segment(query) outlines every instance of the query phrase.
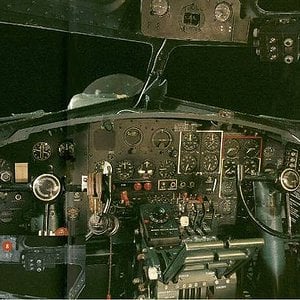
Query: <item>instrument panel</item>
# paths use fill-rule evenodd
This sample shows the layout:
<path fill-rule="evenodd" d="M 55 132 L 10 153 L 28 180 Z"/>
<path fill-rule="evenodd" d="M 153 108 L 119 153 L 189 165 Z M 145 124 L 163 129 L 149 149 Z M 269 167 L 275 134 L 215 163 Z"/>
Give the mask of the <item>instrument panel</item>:
<path fill-rule="evenodd" d="M 115 216 L 133 213 L 133 208 L 146 204 L 168 203 L 178 207 L 183 203 L 203 203 L 208 207 L 206 217 L 211 218 L 213 231 L 217 231 L 224 224 L 235 224 L 238 213 L 238 195 L 236 187 L 237 166 L 242 164 L 245 176 L 255 177 L 262 173 L 273 174 L 283 169 L 292 170 L 285 173 L 282 181 L 285 182 L 291 199 L 292 222 L 298 225 L 299 178 L 296 178 L 300 168 L 298 154 L 299 150 L 298 146 L 283 143 L 253 129 L 247 129 L 236 126 L 217 126 L 209 121 L 188 120 L 164 118 L 141 118 L 131 119 L 125 118 L 98 122 L 67 128 L 60 128 L 33 134 L 26 140 L 3 147 L 0 153 L 0 197 L 1 201 L 0 228 L 4 234 L 21 232 L 26 234 L 53 235 L 67 232 L 66 228 L 74 224 L 73 234 L 86 234 L 89 228 L 88 219 L 93 210 L 93 205 L 88 197 L 95 197 L 97 190 L 92 194 L 89 190 L 89 179 L 104 163 L 105 169 L 102 180 L 106 185 L 104 176 L 109 175 L 112 187 L 109 195 Z M 45 229 L 45 214 L 47 214 L 46 233 Z M 93 183 L 98 180 L 95 174 Z M 103 191 L 103 198 L 107 196 Z"/>
<path fill-rule="evenodd" d="M 148 36 L 172 39 L 194 40 L 201 41 L 239 42 L 247 43 L 250 19 L 246 18 L 242 19 L 240 14 L 241 6 L 240 2 L 236 0 L 224 1 L 190 1 L 152 0 L 143 0 L 141 4 L 142 19 L 141 22 L 141 30 L 144 35 Z"/>
<path fill-rule="evenodd" d="M 285 223 L 289 232 L 296 234 L 300 231 L 300 172 L 299 146 L 288 142 L 284 143 L 281 136 L 245 126 L 178 117 L 149 117 L 113 117 L 89 123 L 83 123 L 66 127 L 52 128 L 30 134 L 27 139 L 12 143 L 0 148 L 0 231 L 3 238 L 1 261 L 7 263 L 21 262 L 26 271 L 39 273 L 57 264 L 74 263 L 87 270 L 100 260 L 106 261 L 100 266 L 107 271 L 115 260 L 120 268 L 119 278 L 131 278 L 132 266 L 127 266 L 128 260 L 124 258 L 124 249 L 128 249 L 130 257 L 135 259 L 136 277 L 144 267 L 153 272 L 152 260 L 162 269 L 161 275 L 148 274 L 150 279 L 159 277 L 159 282 L 164 284 L 160 291 L 164 291 L 168 281 L 176 275 L 180 266 L 185 266 L 182 276 L 189 273 L 189 261 L 193 262 L 202 276 L 183 278 L 182 286 L 174 287 L 173 291 L 185 290 L 189 283 L 195 287 L 202 279 L 210 286 L 219 286 L 213 278 L 222 268 L 231 269 L 231 263 L 247 259 L 249 251 L 243 245 L 262 247 L 263 239 L 233 236 L 249 225 L 238 189 L 238 170 L 243 170 L 242 174 L 248 181 L 242 184 L 245 199 L 251 210 L 255 205 L 255 193 L 251 183 L 263 176 L 273 178 L 272 185 L 278 184 L 274 177 L 280 174 L 278 190 L 286 196 Z M 30 247 L 17 241 L 20 237 L 46 241 L 45 237 L 57 237 L 62 243 L 69 242 L 68 246 L 54 247 Z M 72 299 L 80 293 L 85 281 L 76 281 L 68 293 Z M 183 244 L 200 249 L 189 252 L 187 260 L 182 261 Z M 239 248 L 228 249 L 227 241 L 232 235 Z M 203 255 L 201 264 L 196 263 L 199 250 Z M 126 287 L 114 286 L 117 294 Z M 206 272 L 212 273 L 211 281 L 207 281 Z M 74 249 L 74 255 L 70 258 L 70 253 L 67 247 Z M 234 284 L 229 290 L 233 293 L 235 289 Z M 207 251 L 209 251 L 209 264 L 207 264 Z M 58 240 L 50 238 L 48 242 Z M 133 288 L 128 280 L 128 287 Z"/>

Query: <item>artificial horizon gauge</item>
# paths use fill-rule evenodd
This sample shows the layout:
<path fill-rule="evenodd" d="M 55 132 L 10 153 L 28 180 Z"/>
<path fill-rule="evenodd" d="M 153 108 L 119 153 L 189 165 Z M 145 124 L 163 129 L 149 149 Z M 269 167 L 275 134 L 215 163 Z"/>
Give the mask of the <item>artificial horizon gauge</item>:
<path fill-rule="evenodd" d="M 203 138 L 204 147 L 209 151 L 213 151 L 217 150 L 220 145 L 220 138 L 218 134 L 216 133 L 206 133 Z"/>
<path fill-rule="evenodd" d="M 126 129 L 124 133 L 124 140 L 127 145 L 131 146 L 135 146 L 141 143 L 143 137 L 142 132 L 139 128 L 135 127 L 131 127 L 127 129 Z"/>
<path fill-rule="evenodd" d="M 152 142 L 155 147 L 159 149 L 165 149 L 169 147 L 173 140 L 171 133 L 166 129 L 162 128 L 160 129 L 159 129 L 153 134 L 152 138 Z"/>
<path fill-rule="evenodd" d="M 116 167 L 116 171 L 117 177 L 121 180 L 126 180 L 132 177 L 134 172 L 134 166 L 132 162 L 128 160 L 123 160 L 119 162 L 118 162 Z"/>
<path fill-rule="evenodd" d="M 191 132 L 187 132 L 182 134 L 182 146 L 184 150 L 188 151 L 192 151 L 196 149 L 199 145 L 199 139 L 197 135 L 195 133 Z"/>
<path fill-rule="evenodd" d="M 51 155 L 51 148 L 49 144 L 45 142 L 39 142 L 35 144 L 32 149 L 32 154 L 35 159 L 41 161 L 48 160 Z"/>

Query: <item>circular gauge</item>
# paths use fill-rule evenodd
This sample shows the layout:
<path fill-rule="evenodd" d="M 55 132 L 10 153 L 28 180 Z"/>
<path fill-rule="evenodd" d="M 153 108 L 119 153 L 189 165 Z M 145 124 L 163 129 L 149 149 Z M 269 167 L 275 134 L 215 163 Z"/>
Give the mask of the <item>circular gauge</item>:
<path fill-rule="evenodd" d="M 123 160 L 119 162 L 118 163 L 116 167 L 116 171 L 117 177 L 121 180 L 126 180 L 132 177 L 132 176 L 134 172 L 134 167 L 132 162 L 127 160 Z"/>
<path fill-rule="evenodd" d="M 155 208 L 151 213 L 149 216 L 150 220 L 155 223 L 159 223 L 162 224 L 167 222 L 169 218 L 168 214 L 165 208 L 163 207 L 157 206 L 159 207 L 155 207 Z"/>
<path fill-rule="evenodd" d="M 217 150 L 220 145 L 220 139 L 218 134 L 214 133 L 209 133 L 204 136 L 204 147 L 209 151 L 213 151 Z"/>
<path fill-rule="evenodd" d="M 253 139 L 249 139 L 245 141 L 244 147 L 246 152 L 245 155 L 248 157 L 254 157 L 258 155 L 259 154 L 259 150 L 260 146 L 258 140 Z"/>
<path fill-rule="evenodd" d="M 159 129 L 153 134 L 152 138 L 152 142 L 154 146 L 160 149 L 165 149 L 169 147 L 173 139 L 171 134 L 168 130 L 164 129 Z"/>
<path fill-rule="evenodd" d="M 139 144 L 142 140 L 142 132 L 139 128 L 133 127 L 131 127 L 127 129 L 126 130 L 124 133 L 124 140 L 127 145 L 131 146 L 135 146 Z"/>
<path fill-rule="evenodd" d="M 170 178 L 174 176 L 176 172 L 176 164 L 171 160 L 165 160 L 160 163 L 158 171 L 159 171 L 159 175 L 163 178 Z"/>
<path fill-rule="evenodd" d="M 208 172 L 212 172 L 216 170 L 218 168 L 219 164 L 219 160 L 217 156 L 218 155 L 212 154 L 208 154 L 203 157 L 203 169 Z"/>
<path fill-rule="evenodd" d="M 43 174 L 39 176 L 34 180 L 32 187 L 33 192 L 36 197 L 37 198 L 42 201 L 47 202 L 54 200 L 59 194 L 61 190 L 61 186 L 60 182 L 58 178 L 51 174 Z"/>
<path fill-rule="evenodd" d="M 9 210 L 1 210 L 0 213 L 0 221 L 4 223 L 8 223 L 12 221 L 14 216 L 13 213 L 13 211 Z"/>
<path fill-rule="evenodd" d="M 286 169 L 281 173 L 280 178 L 280 182 L 283 188 L 287 191 L 294 191 L 298 189 L 300 184 L 300 176 L 298 172 L 296 170 L 292 169 Z"/>
<path fill-rule="evenodd" d="M 181 157 L 180 166 L 181 171 L 184 173 L 190 173 L 196 169 L 197 165 L 197 161 L 195 157 L 191 155 L 185 155 Z"/>
<path fill-rule="evenodd" d="M 155 171 L 155 167 L 153 163 L 148 160 L 145 160 L 139 167 L 137 171 L 140 177 L 145 178 L 147 179 L 152 177 Z"/>
<path fill-rule="evenodd" d="M 264 152 L 264 157 L 265 159 L 269 159 L 273 157 L 275 153 L 275 149 L 271 146 L 268 146 L 264 149 L 263 154 Z"/>
<path fill-rule="evenodd" d="M 232 180 L 224 180 L 222 184 L 222 192 L 224 196 L 231 196 L 234 192 L 234 181 Z"/>
<path fill-rule="evenodd" d="M 224 172 L 224 176 L 227 177 L 234 177 L 236 173 L 236 165 L 235 161 L 231 160 L 225 160 L 224 163 L 223 168 Z"/>
<path fill-rule="evenodd" d="M 182 145 L 183 149 L 187 151 L 191 151 L 195 150 L 198 146 L 199 145 L 199 141 L 198 137 L 195 133 L 189 132 L 185 133 L 183 133 L 182 138 Z"/>
<path fill-rule="evenodd" d="M 226 2 L 220 2 L 215 8 L 214 15 L 216 20 L 221 22 L 225 22 L 230 19 L 230 18 L 232 14 L 232 8 L 230 4 Z"/>
<path fill-rule="evenodd" d="M 227 199 L 223 201 L 223 203 L 222 201 L 220 205 L 221 207 L 222 213 L 226 215 L 230 214 L 232 211 L 232 204 L 230 200 L 231 199 Z"/>
<path fill-rule="evenodd" d="M 49 144 L 45 142 L 39 142 L 35 144 L 32 149 L 32 152 L 34 159 L 42 161 L 49 159 L 49 158 L 51 155 L 51 148 Z"/>
<path fill-rule="evenodd" d="M 5 160 L 4 159 L 0 159 L 0 180 L 4 182 L 8 182 L 12 180 L 13 178 L 13 174 L 11 170 L 10 164 Z"/>
<path fill-rule="evenodd" d="M 244 162 L 244 170 L 245 174 L 250 175 L 257 175 L 259 164 L 258 160 L 256 159 L 246 159 Z"/>
<path fill-rule="evenodd" d="M 169 4 L 167 0 L 152 0 L 151 3 L 151 13 L 154 15 L 162 16 L 166 14 L 167 13 L 169 8 Z"/>
<path fill-rule="evenodd" d="M 70 159 L 74 158 L 75 148 L 73 143 L 69 141 L 65 142 L 64 141 L 61 145 L 60 143 L 59 149 L 58 147 L 59 156 L 67 160 Z"/>
<path fill-rule="evenodd" d="M 225 143 L 225 155 L 228 157 L 236 157 L 239 151 L 240 147 L 238 140 L 234 139 L 228 139 Z"/>

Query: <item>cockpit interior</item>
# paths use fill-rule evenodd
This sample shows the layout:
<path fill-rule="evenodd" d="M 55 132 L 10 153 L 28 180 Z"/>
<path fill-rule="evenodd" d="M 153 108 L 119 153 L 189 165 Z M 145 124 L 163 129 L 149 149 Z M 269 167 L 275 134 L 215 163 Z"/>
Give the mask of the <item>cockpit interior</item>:
<path fill-rule="evenodd" d="M 135 76 L 116 71 L 94 80 L 72 96 L 67 106 L 51 111 L 18 112 L 18 107 L 3 106 L 0 122 L 0 266 L 1 273 L 0 299 L 212 299 L 299 298 L 300 242 L 300 142 L 299 102 L 300 88 L 295 79 L 299 77 L 300 8 L 297 1 L 219 0 L 106 0 L 71 1 L 35 0 L 15 1 L 1 0 L 0 28 L 12 26 L 28 31 L 40 30 L 105 40 L 107 44 L 126 41 L 134 45 L 144 45 L 152 50 L 142 72 L 138 69 Z M 229 49 L 246 49 L 248 57 L 255 57 L 259 65 L 283 73 L 283 78 L 296 76 L 293 83 L 280 92 L 282 111 L 290 111 L 290 117 L 281 116 L 277 106 L 272 104 L 274 84 L 269 90 L 270 102 L 266 102 L 263 113 L 256 113 L 267 92 L 261 87 L 270 83 L 262 75 L 251 101 L 229 85 L 225 96 L 220 85 L 214 84 L 214 79 L 229 76 L 222 67 L 222 61 L 211 57 L 216 50 L 230 55 Z M 190 48 L 205 54 L 217 75 L 209 77 L 210 67 L 204 69 L 205 59 L 188 56 Z M 204 96 L 213 93 L 211 86 L 224 102 L 230 91 L 233 110 Z M 246 63 L 230 56 L 229 65 Z M 130 53 L 132 61 L 140 53 L 128 51 L 122 60 Z M 236 87 L 244 80 L 234 73 Z M 246 111 L 238 111 L 237 105 L 247 103 Z M 174 60 L 180 48 L 186 56 Z M 190 81 L 192 72 L 199 81 Z M 101 57 L 102 61 L 110 63 L 109 57 Z M 204 90 L 201 95 L 197 89 L 200 84 Z M 178 79 L 170 83 L 167 77 Z M 2 115 L 5 110 L 11 110 L 8 115 Z M 68 67 L 75 70 L 77 64 Z"/>

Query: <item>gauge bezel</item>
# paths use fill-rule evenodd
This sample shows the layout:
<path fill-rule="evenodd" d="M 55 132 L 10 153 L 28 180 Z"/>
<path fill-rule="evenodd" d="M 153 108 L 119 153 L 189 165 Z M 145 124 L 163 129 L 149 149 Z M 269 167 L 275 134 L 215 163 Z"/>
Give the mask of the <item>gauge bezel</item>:
<path fill-rule="evenodd" d="M 167 159 L 165 160 L 160 162 L 158 169 L 158 173 L 160 176 L 160 177 L 169 179 L 173 177 L 176 173 L 176 164 L 173 160 Z M 167 168 L 166 169 L 166 173 L 164 173 L 161 171 L 163 167 L 170 167 L 173 169 L 168 171 L 167 172 Z"/>
<path fill-rule="evenodd" d="M 240 149 L 241 149 L 240 144 L 238 140 L 234 138 L 229 138 L 231 139 L 226 139 L 224 145 L 224 149 L 226 157 L 233 158 L 238 156 Z M 229 150 L 232 149 L 234 150 L 233 154 L 228 154 L 228 150 Z"/>
<path fill-rule="evenodd" d="M 283 189 L 289 192 L 292 192 L 297 190 L 300 186 L 300 177 L 299 173 L 295 170 L 290 168 L 286 168 L 288 169 L 285 169 L 281 172 L 279 180 L 280 180 L 280 183 Z M 284 180 L 284 176 L 289 172 L 291 172 L 295 174 L 297 178 L 298 182 L 297 186 L 294 188 L 289 188 L 286 184 Z"/>
<path fill-rule="evenodd" d="M 203 170 L 206 172 L 214 172 L 219 169 L 219 158 L 216 154 L 212 153 L 208 153 L 203 157 L 202 164 Z M 207 168 L 207 164 L 208 160 L 213 162 L 216 163 L 214 168 L 212 169 L 208 167 Z"/>
<path fill-rule="evenodd" d="M 35 197 L 40 200 L 44 202 L 49 202 L 57 198 L 61 192 L 61 185 L 60 181 L 57 177 L 52 174 L 50 174 L 46 173 L 46 174 L 39 175 L 33 182 L 32 186 L 32 190 Z M 43 193 L 40 190 L 40 186 L 41 180 L 44 180 L 47 179 L 55 186 L 56 186 L 56 191 L 54 195 L 50 197 L 42 197 Z"/>
<path fill-rule="evenodd" d="M 129 146 L 133 147 L 137 146 L 142 142 L 143 138 L 143 133 L 141 129 L 137 127 L 133 126 L 134 127 L 130 127 L 125 130 L 123 135 L 124 139 L 124 142 Z M 139 135 L 138 139 L 139 139 L 138 141 L 133 143 L 133 142 L 128 141 L 128 138 L 127 133 L 132 130 L 136 130 L 137 131 Z"/>
<path fill-rule="evenodd" d="M 224 23 L 231 19 L 231 18 L 233 14 L 232 6 L 228 2 L 224 1 L 219 3 L 215 6 L 214 12 L 214 16 L 217 21 Z M 217 15 L 217 11 L 220 10 L 221 6 L 222 7 L 222 11 L 224 11 L 224 7 L 227 11 L 225 16 L 219 16 Z"/>
<path fill-rule="evenodd" d="M 216 151 L 220 147 L 221 143 L 220 135 L 218 133 L 214 132 L 206 132 L 203 136 L 203 145 L 206 150 L 210 152 L 212 152 Z M 210 138 L 212 138 L 212 141 L 207 140 Z"/>
<path fill-rule="evenodd" d="M 51 157 L 52 151 L 50 144 L 46 142 L 42 141 L 40 141 L 33 145 L 32 150 L 32 154 L 33 158 L 39 161 L 45 161 L 49 159 Z M 40 156 L 37 156 L 36 152 L 40 152 Z M 44 156 L 42 156 L 42 154 L 47 154 Z M 43 150 L 42 148 L 43 146 Z M 46 148 L 48 149 L 45 149 Z M 45 151 L 46 150 L 48 151 Z"/>
<path fill-rule="evenodd" d="M 245 156 L 249 158 L 259 157 L 261 149 L 259 148 L 261 147 L 260 140 L 255 138 L 246 138 L 243 147 L 245 152 Z M 248 154 L 247 152 L 251 146 L 252 149 L 253 147 L 255 151 L 255 152 L 251 154 Z"/>
<path fill-rule="evenodd" d="M 168 0 L 152 0 L 151 3 L 151 13 L 152 15 L 156 15 L 160 17 L 164 16 L 169 10 L 169 4 Z M 162 9 L 162 4 L 165 6 Z M 161 2 L 159 3 L 154 3 L 156 2 Z M 157 9 L 158 5 L 160 7 Z M 163 2 L 165 2 L 164 3 L 160 3 Z"/>
<path fill-rule="evenodd" d="M 134 174 L 134 165 L 132 161 L 128 160 L 122 160 L 118 162 L 117 161 L 116 168 L 116 176 L 117 176 L 119 180 L 127 180 L 131 178 Z M 129 173 L 125 175 L 124 173 L 120 171 L 121 167 L 122 167 L 121 165 L 125 163 L 128 164 L 131 168 Z"/>
<path fill-rule="evenodd" d="M 152 136 L 151 141 L 153 145 L 156 149 L 164 150 L 168 148 L 169 148 L 173 141 L 173 137 L 171 133 L 170 133 L 168 129 L 164 128 L 160 128 L 154 132 Z M 160 134 L 166 134 L 166 138 L 165 140 L 159 139 L 157 141 L 160 143 L 163 141 L 164 142 L 166 142 L 167 143 L 163 146 L 165 147 L 160 147 L 160 144 L 158 145 L 156 144 L 156 137 Z"/>
<path fill-rule="evenodd" d="M 200 142 L 198 135 L 194 132 L 183 132 L 181 138 L 181 144 L 182 148 L 186 151 L 192 151 L 196 150 L 199 146 Z M 187 136 L 191 136 L 191 141 L 187 141 L 186 138 Z M 192 146 L 187 146 L 188 143 L 192 142 Z"/>
<path fill-rule="evenodd" d="M 190 154 L 186 154 L 182 156 L 181 155 L 180 164 L 180 171 L 184 174 L 188 174 L 192 173 L 196 170 L 197 166 L 197 158 L 194 156 Z M 189 166 L 187 170 L 186 167 L 186 166 Z"/>
<path fill-rule="evenodd" d="M 155 168 L 156 170 L 154 163 L 151 161 L 147 159 L 145 160 L 139 165 L 137 169 L 137 174 L 138 172 L 139 177 L 147 179 L 150 178 L 152 178 L 155 173 Z M 145 172 L 144 174 L 140 171 L 147 168 L 148 170 L 148 171 L 152 169 L 152 174 L 148 173 Z M 145 164 L 147 163 L 149 164 L 148 167 L 145 168 Z M 149 166 L 151 166 L 151 167 L 149 170 Z"/>

